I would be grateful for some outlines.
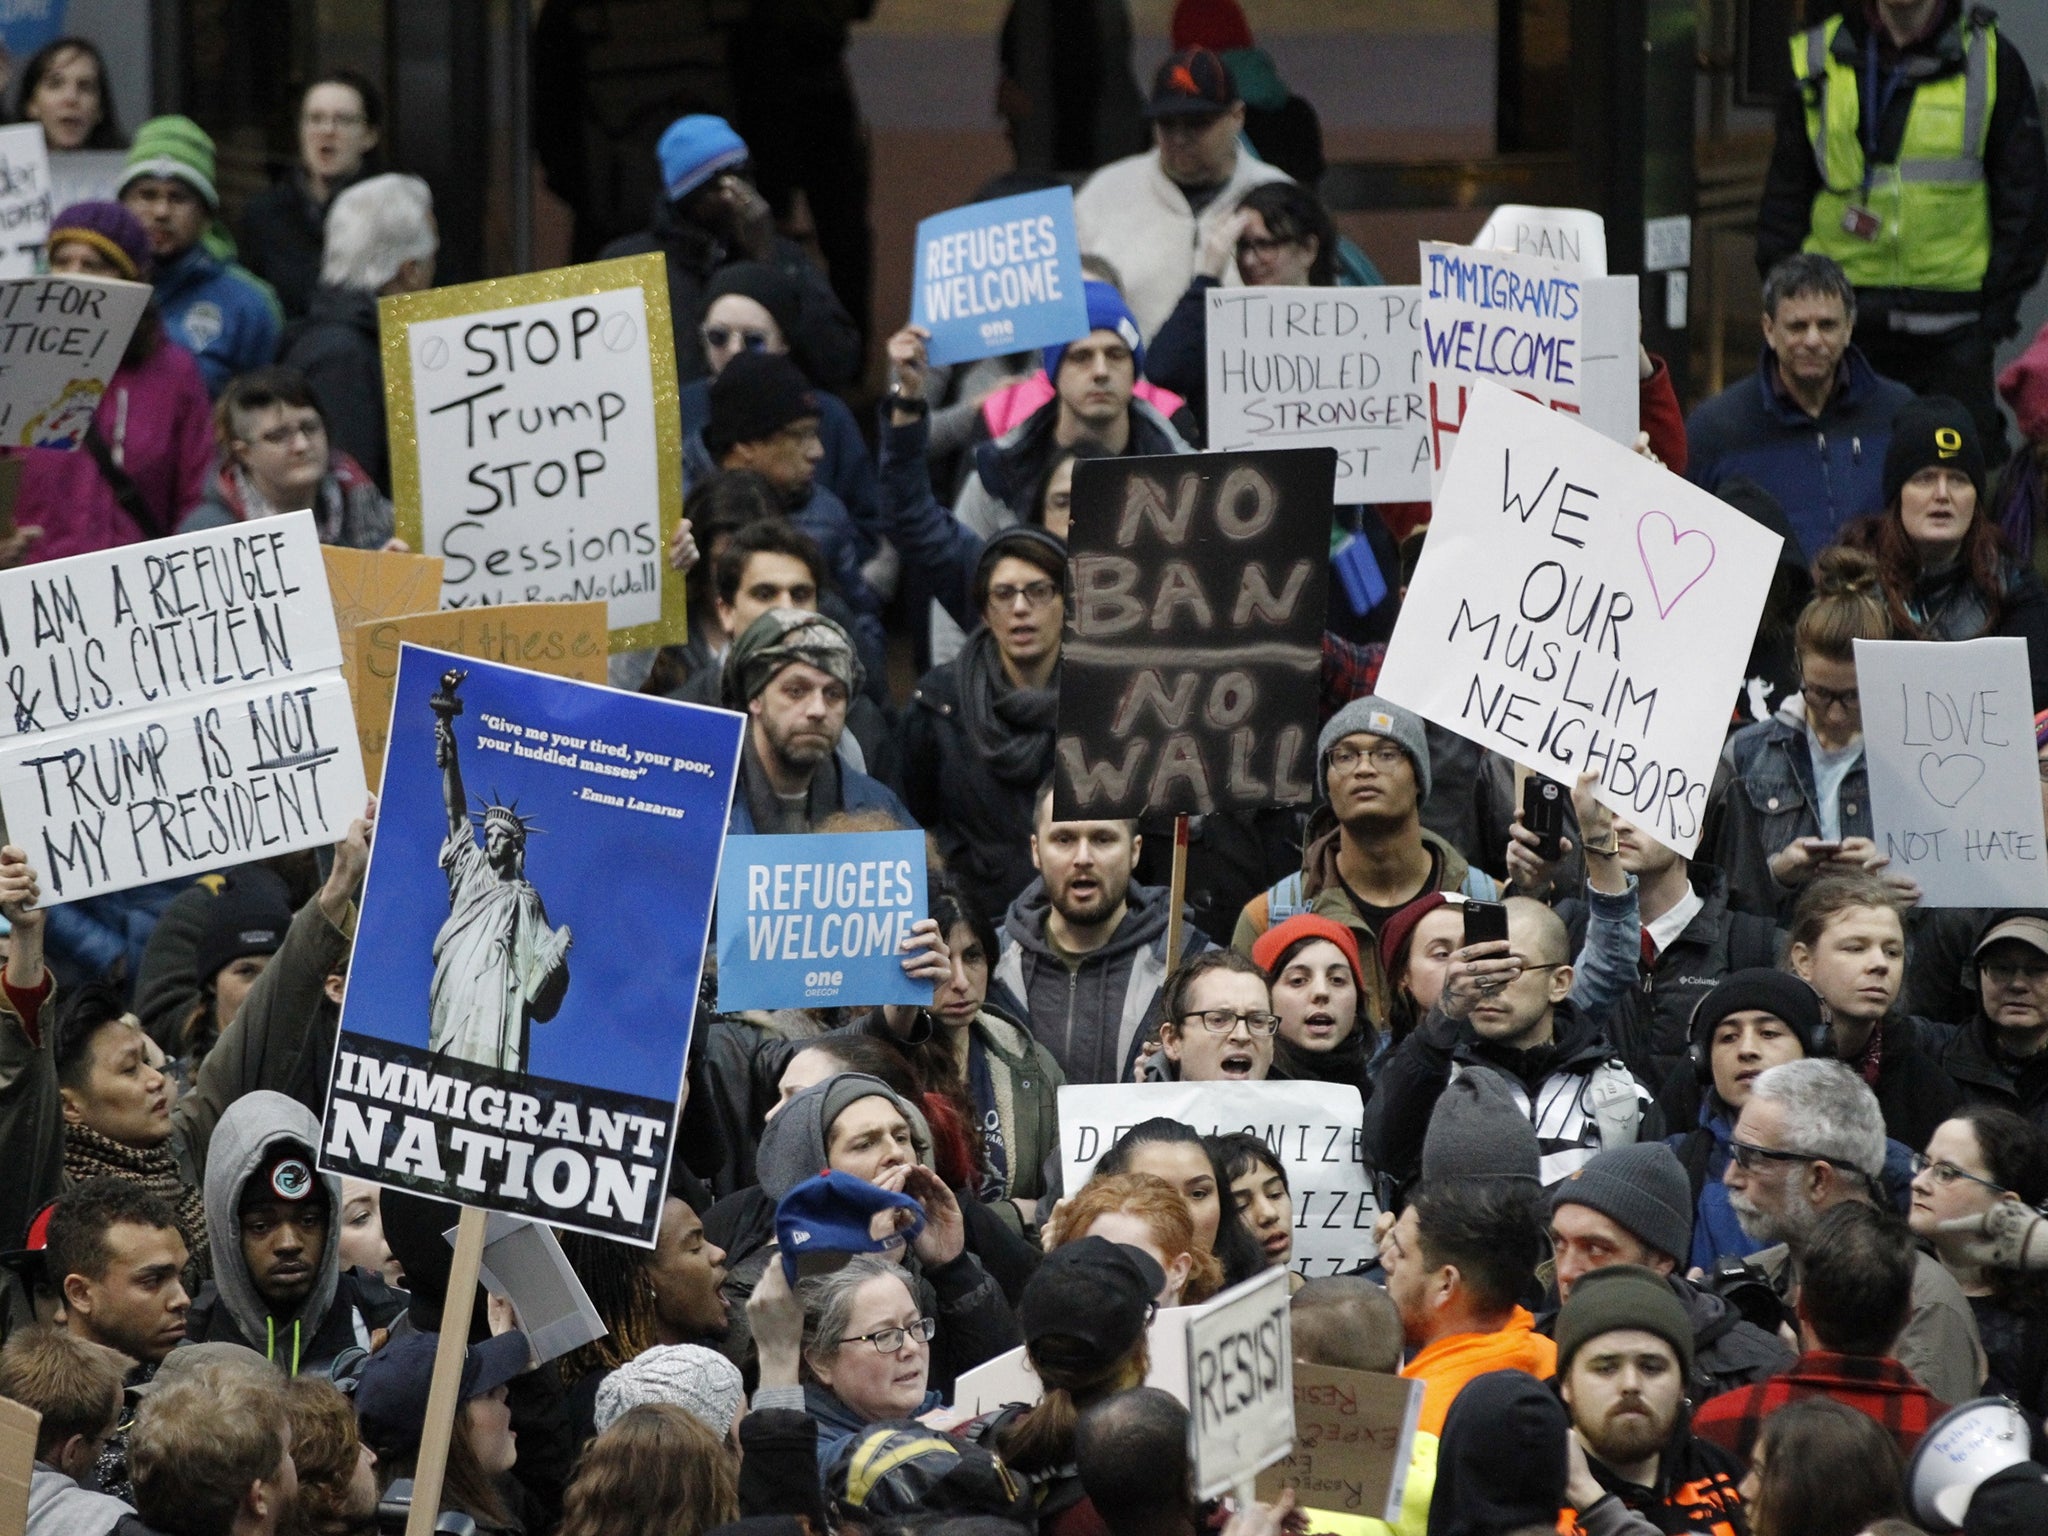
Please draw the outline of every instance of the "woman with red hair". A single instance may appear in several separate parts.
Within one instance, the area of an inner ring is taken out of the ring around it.
[[[1091,1235],[1142,1249],[1158,1263],[1167,1281],[1157,1300],[1161,1306],[1192,1305],[1209,1299],[1221,1289],[1224,1277],[1220,1262],[1197,1242],[1192,1213],[1184,1196],[1166,1181],[1150,1173],[1099,1174],[1056,1210],[1047,1251]]]

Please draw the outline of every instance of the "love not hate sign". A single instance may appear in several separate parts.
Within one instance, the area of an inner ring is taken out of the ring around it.
[[[0,798],[10,838],[29,852],[49,901],[64,901],[335,841],[361,813],[366,795],[330,598],[310,511],[0,572]]]
[[[1552,779],[1569,782],[1584,770],[1599,774],[1598,798],[1660,841],[1689,857],[1695,849],[1711,780],[1782,540],[1732,508],[1628,450],[1507,390],[1488,384],[1474,397],[1381,673],[1379,691],[1425,717]]]

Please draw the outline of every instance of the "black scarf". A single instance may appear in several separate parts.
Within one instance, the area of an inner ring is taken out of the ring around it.
[[[1016,687],[1004,672],[993,634],[983,625],[969,637],[960,656],[958,672],[962,725],[976,754],[987,763],[995,777],[1003,783],[1035,788],[1051,770],[1058,705],[1057,680],[1046,688],[1030,689]]]
[[[842,808],[836,753],[827,755],[813,770],[801,816],[793,815],[776,790],[757,751],[753,731],[750,727],[744,735],[741,763],[741,786],[756,834],[810,833],[820,821]]]
[[[1282,1035],[1275,1035],[1275,1056],[1268,1076],[1275,1080],[1317,1081],[1356,1086],[1369,1097],[1367,1043],[1377,1038],[1362,1017],[1346,1037],[1330,1050],[1321,1052],[1309,1051],[1296,1046]]]

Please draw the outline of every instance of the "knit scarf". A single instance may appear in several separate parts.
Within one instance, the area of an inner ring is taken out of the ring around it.
[[[72,1184],[107,1175],[136,1183],[171,1206],[189,1251],[188,1271],[202,1280],[211,1273],[208,1231],[201,1189],[182,1182],[169,1139],[153,1149],[141,1150],[114,1141],[80,1124],[66,1126],[63,1168]]]
[[[1043,689],[1017,688],[1003,671],[994,636],[984,625],[970,635],[960,656],[959,685],[962,725],[976,754],[987,762],[995,778],[1006,784],[1035,788],[1051,769],[1058,706],[1058,681]]]
[[[792,812],[780,798],[756,747],[753,729],[749,728],[743,735],[739,790],[745,795],[756,834],[807,833],[816,830],[817,823],[841,809],[841,792],[836,753],[827,755],[813,770],[801,815]]]

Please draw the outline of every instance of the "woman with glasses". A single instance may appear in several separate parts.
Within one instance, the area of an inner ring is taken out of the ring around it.
[[[1981,1216],[2000,1201],[2035,1207],[2048,1199],[2048,1140],[2026,1120],[2006,1109],[1973,1104],[1937,1126],[1923,1153],[1915,1156],[1909,1224],[1917,1237],[1931,1245],[1970,1302],[1991,1368],[1983,1392],[2008,1396],[2037,1416],[2048,1403],[2048,1276],[1981,1268],[1968,1257],[1968,1237],[1942,1229],[1941,1223]]]
[[[382,95],[368,79],[350,70],[337,68],[309,83],[301,98],[297,121],[298,157],[287,173],[250,199],[242,221],[241,257],[250,270],[271,284],[288,320],[307,314],[321,275],[325,219],[335,195],[377,170],[382,118]]]
[[[802,1309],[800,1374],[805,1410],[816,1423],[818,1465],[821,1472],[852,1436],[875,1421],[909,1419],[942,1405],[944,1396],[931,1388],[932,1343],[940,1327],[896,1263],[884,1255],[853,1255],[841,1269],[803,1280],[796,1293]],[[773,1263],[761,1281],[762,1297],[749,1309],[762,1341],[761,1388],[786,1387],[779,1359],[773,1313],[788,1309],[786,1280],[780,1263]]]
[[[310,507],[322,543],[360,549],[381,549],[393,545],[394,509],[356,459],[330,442],[325,417],[305,377],[293,368],[278,366],[255,370],[232,379],[215,407],[214,419],[221,464],[206,495],[178,527],[181,534]]]
[[[1855,640],[1890,640],[1894,631],[1873,557],[1837,546],[1823,551],[1815,564],[1816,594],[1798,617],[1793,640],[1802,693],[1774,717],[1736,732],[1723,753],[1730,775],[1720,793],[1719,863],[1728,877],[1730,906],[1785,921],[1802,888],[1823,870],[1874,868],[1884,862],[1873,839],[1854,651]]]

